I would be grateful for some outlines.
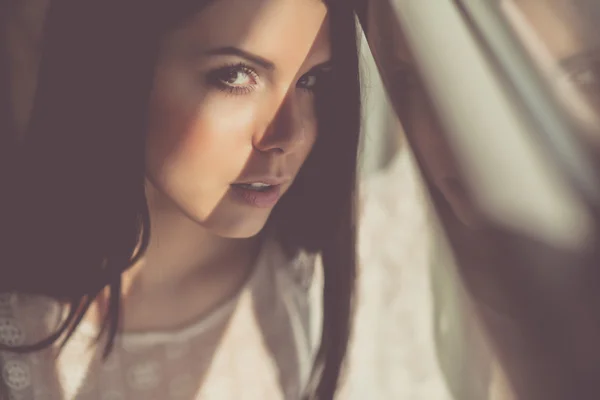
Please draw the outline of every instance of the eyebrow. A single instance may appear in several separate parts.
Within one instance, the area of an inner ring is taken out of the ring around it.
[[[267,70],[275,70],[275,64],[269,60],[236,47],[230,46],[226,47],[221,47],[207,50],[202,53],[205,55],[211,56],[218,55],[232,55],[240,57],[258,65]]]

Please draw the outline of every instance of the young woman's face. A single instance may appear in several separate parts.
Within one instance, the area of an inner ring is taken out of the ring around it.
[[[261,230],[277,201],[287,191],[313,147],[317,134],[314,91],[330,57],[330,49],[326,7],[320,0],[216,0],[178,30],[167,36],[162,44],[151,100],[149,129],[146,153],[148,193],[151,202],[170,207],[219,235],[229,237],[250,237]]]

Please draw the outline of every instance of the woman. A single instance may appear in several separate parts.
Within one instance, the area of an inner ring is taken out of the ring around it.
[[[40,399],[299,398],[303,394],[321,399],[333,399],[348,338],[354,270],[354,191],[360,107],[355,24],[351,8],[343,1],[278,0],[124,1],[51,1],[46,16],[43,47],[34,99],[20,83],[36,78],[18,79],[22,69],[8,64],[12,97],[2,111],[16,118],[2,130],[6,159],[2,210],[8,241],[3,243],[0,282],[0,338],[6,397]],[[3,22],[11,61],[19,58],[14,37],[20,38],[15,17]],[[310,293],[319,282],[309,280],[317,255],[322,261],[322,298],[311,302]],[[28,3],[3,4],[2,15],[20,16]],[[322,329],[314,342],[310,333],[318,323],[322,316]],[[322,301],[322,315],[312,307]]]

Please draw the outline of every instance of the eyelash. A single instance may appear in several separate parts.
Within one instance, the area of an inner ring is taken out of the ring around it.
[[[255,69],[244,63],[237,63],[224,66],[210,72],[207,77],[208,83],[214,86],[218,89],[228,94],[239,95],[243,95],[251,93],[256,87],[260,78]],[[252,85],[246,86],[235,86],[225,83],[224,75],[230,74],[230,76],[241,73],[248,75],[254,82]],[[310,72],[302,76],[298,82],[308,77],[316,76],[317,80],[317,84],[312,87],[300,87],[301,89],[313,92],[319,84],[318,82],[322,74],[318,71]]]
[[[210,72],[207,77],[208,83],[220,90],[229,94],[242,95],[250,93],[255,87],[259,78],[258,73],[251,67],[243,63],[226,65]],[[255,82],[249,86],[235,86],[224,82],[228,78],[235,77],[239,72],[248,76]]]

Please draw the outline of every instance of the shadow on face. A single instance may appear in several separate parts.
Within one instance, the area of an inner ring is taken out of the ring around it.
[[[149,128],[146,140],[146,191],[152,217],[158,214],[188,221],[221,236],[232,237],[247,237],[255,235],[263,228],[273,208],[290,187],[314,146],[318,134],[315,107],[315,92],[327,71],[330,57],[329,28],[326,5],[318,1],[294,0],[218,0],[163,39],[151,97]],[[19,49],[24,55],[12,69],[20,78],[15,80],[13,97],[21,128],[25,131],[35,91],[38,53],[34,46]],[[205,351],[204,356],[211,357],[211,351]],[[44,20],[41,16],[37,21],[41,26]]]
[[[226,237],[250,237],[261,230],[276,203],[287,191],[311,151],[317,136],[314,94],[328,68],[330,56],[329,29],[326,6],[323,2],[299,0],[220,0],[211,2],[202,11],[162,40],[151,99],[149,129],[146,142],[147,196],[151,209],[167,215],[178,215]],[[48,0],[34,0],[15,7],[14,29],[9,29],[9,48],[12,61],[12,97],[19,130],[25,132],[34,99],[43,23]]]
[[[290,186],[311,150],[317,135],[314,94],[330,56],[326,5],[322,3],[304,1],[218,0],[163,41],[151,100],[150,127],[147,140],[147,170],[149,199],[162,208],[174,207],[189,218],[219,235],[234,237],[250,237],[262,229],[273,207]]]

